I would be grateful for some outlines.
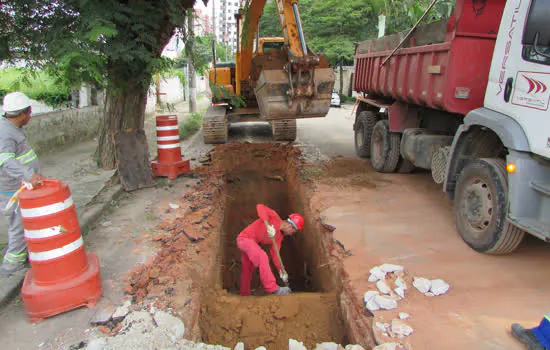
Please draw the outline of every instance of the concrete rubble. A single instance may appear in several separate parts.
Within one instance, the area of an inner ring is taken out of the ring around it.
[[[118,307],[111,306],[101,309],[93,319],[94,325],[99,325],[98,332],[93,333],[86,346],[86,350],[144,349],[180,349],[229,350],[233,349],[224,346],[193,342],[185,339],[185,325],[180,319],[167,312],[156,309],[153,305],[149,305],[148,311],[139,309],[128,300],[122,305]],[[314,350],[365,350],[359,345],[349,345],[345,347],[332,342],[318,343]],[[302,342],[289,338],[289,350],[308,350]],[[241,342],[235,345],[234,350],[245,350],[245,344]],[[255,350],[267,349],[264,347],[259,347]]]

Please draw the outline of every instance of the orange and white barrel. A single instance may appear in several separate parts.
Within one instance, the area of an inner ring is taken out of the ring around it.
[[[28,317],[33,321],[38,321],[44,318],[85,305],[91,307],[98,301],[102,293],[101,281],[98,258],[93,254],[86,254],[75,207],[68,185],[57,180],[46,179],[43,186],[36,189],[22,192],[19,196],[19,202],[31,267],[25,278],[22,289],[22,297]]]
[[[182,159],[178,121],[177,116],[173,115],[169,115],[167,116],[157,116],[156,119],[157,141],[158,157],[157,161],[152,163],[152,167],[155,177],[160,176],[164,176],[173,179],[180,175],[189,172],[189,161]]]

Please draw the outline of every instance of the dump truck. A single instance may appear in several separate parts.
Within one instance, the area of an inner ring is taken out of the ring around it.
[[[416,168],[430,170],[433,178],[453,202],[457,229],[464,241],[474,250],[484,253],[508,253],[516,250],[527,232],[549,243],[550,234],[550,27],[547,22],[550,17],[550,0],[457,0],[449,18],[425,24],[418,23],[411,30],[356,43],[354,89],[359,95],[354,125],[356,154],[368,158],[376,171],[385,173],[410,172]]]
[[[238,39],[234,63],[217,63],[209,73],[211,89],[213,93],[212,102],[203,119],[203,135],[205,143],[227,143],[229,125],[234,123],[256,121],[269,121],[276,141],[293,141],[296,137],[296,119],[324,117],[330,109],[331,95],[336,77],[324,56],[313,52],[308,48],[302,26],[297,0],[276,0],[283,38],[283,46],[278,38],[271,40],[267,38],[257,40],[256,50],[254,50],[254,40],[258,32],[258,24],[267,0],[251,0],[236,14]]]

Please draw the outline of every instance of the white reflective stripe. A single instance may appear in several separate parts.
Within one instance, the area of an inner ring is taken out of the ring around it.
[[[177,135],[175,136],[169,136],[159,137],[158,136],[157,141],[171,141],[178,140],[179,142],[179,136]]]
[[[174,130],[178,130],[178,126],[177,125],[175,126],[167,126],[157,127],[156,130],[159,131],[165,131]]]
[[[158,148],[161,149],[166,149],[179,148],[180,146],[179,142],[177,143],[165,145],[158,145]]]
[[[70,197],[63,202],[61,202],[41,207],[34,208],[28,209],[21,208],[21,216],[25,218],[32,218],[44,216],[54,214],[62,211],[67,209],[73,205],[72,197]]]
[[[78,239],[60,248],[54,249],[49,251],[41,252],[29,252],[29,259],[33,261],[44,261],[53,259],[61,257],[70,253],[78,249],[83,245],[83,240],[81,236]]]
[[[62,233],[63,233],[68,231],[60,225],[59,226],[38,230],[24,230],[26,239],[27,238],[34,239],[47,238],[56,236]]]

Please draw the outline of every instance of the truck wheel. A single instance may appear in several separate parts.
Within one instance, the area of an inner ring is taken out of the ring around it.
[[[371,139],[372,135],[373,129],[377,121],[377,117],[375,113],[371,111],[362,111],[357,117],[356,122],[354,126],[355,136],[355,146],[356,154],[360,157],[366,158],[370,156]]]
[[[525,235],[524,231],[510,224],[507,219],[508,209],[508,193],[507,174],[505,168],[505,163],[502,159],[492,158],[484,158],[471,161],[463,170],[459,176],[456,188],[454,207],[457,228],[464,241],[474,250],[482,253],[499,254],[510,253],[517,249]]]
[[[376,171],[384,173],[393,173],[397,171],[399,165],[400,155],[401,134],[397,133],[393,133],[389,131],[388,120],[380,120],[374,126],[372,135],[370,151],[371,157],[371,164]]]

